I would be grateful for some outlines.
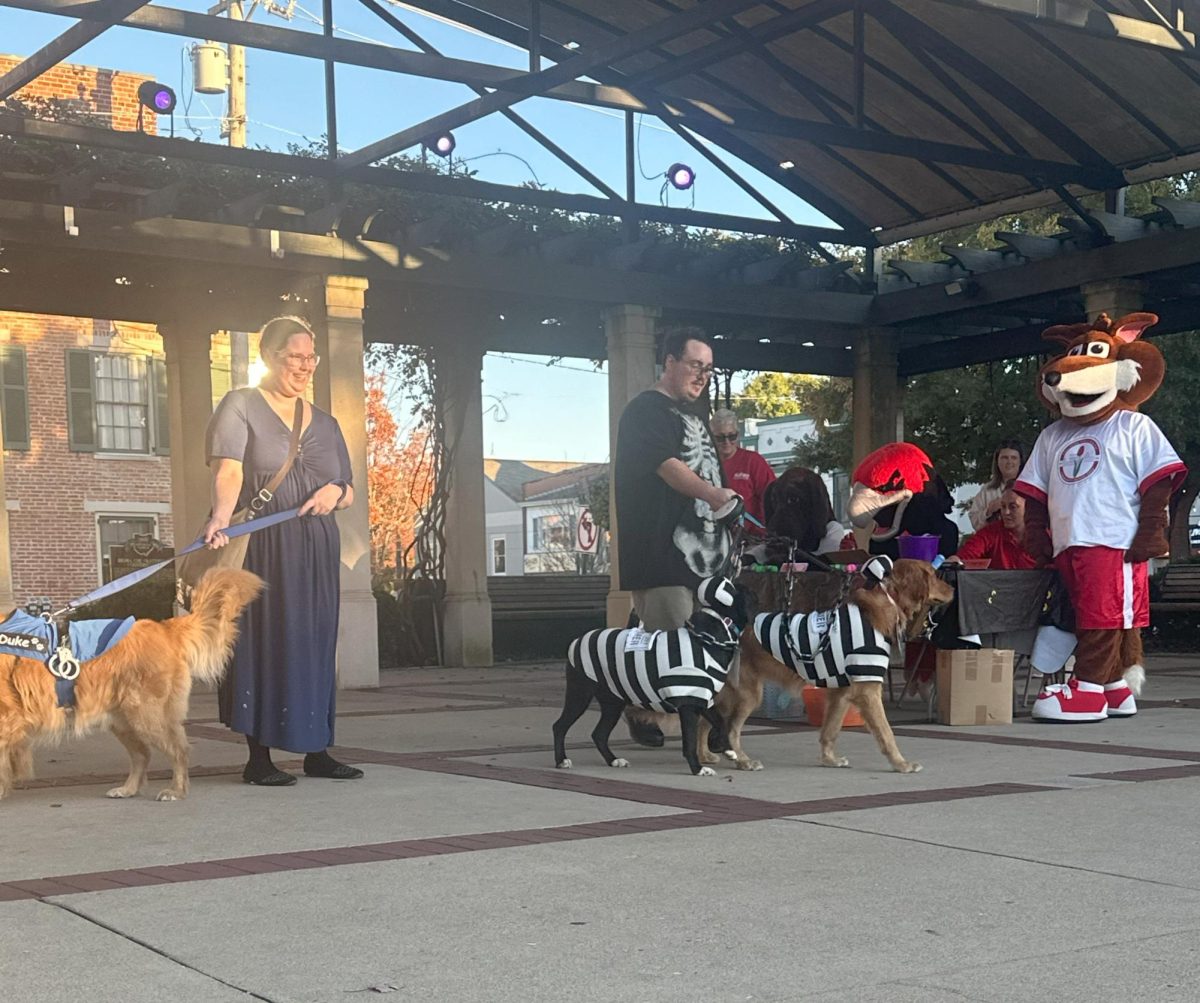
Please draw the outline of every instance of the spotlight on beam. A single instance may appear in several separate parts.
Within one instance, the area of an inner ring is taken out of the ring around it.
[[[148,79],[140,85],[137,92],[139,101],[142,106],[159,114],[172,114],[176,106],[176,95],[173,89],[168,86]]]
[[[695,170],[682,163],[675,163],[667,170],[667,179],[674,188],[681,191],[690,189],[696,181]]]
[[[451,132],[444,132],[425,140],[421,145],[428,151],[440,157],[449,157],[456,147],[456,140]]]

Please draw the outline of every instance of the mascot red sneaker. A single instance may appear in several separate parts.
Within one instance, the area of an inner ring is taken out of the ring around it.
[[[866,456],[852,474],[852,489],[846,512],[855,526],[872,529],[869,550],[873,554],[885,554],[895,559],[900,557],[896,537],[904,532],[914,535],[928,534],[940,537],[939,553],[947,557],[957,552],[958,528],[946,515],[952,510],[953,498],[925,452],[911,443],[896,442],[881,447]]]
[[[1167,504],[1188,471],[1156,423],[1136,410],[1160,387],[1166,369],[1160,351],[1138,337],[1159,318],[1151,313],[1133,313],[1113,322],[1103,313],[1094,324],[1059,325],[1045,330],[1043,338],[1061,343],[1067,351],[1040,368],[1037,386],[1045,404],[1060,418],[1041,433],[1015,487],[1026,499],[1026,546],[1036,558],[1051,558],[1075,606],[1077,639],[1075,677],[1067,686],[1051,686],[1040,693],[1031,713],[1036,721],[1091,722],[1136,714],[1135,696],[1144,677],[1140,628],[1149,624],[1147,560],[1167,553]]]

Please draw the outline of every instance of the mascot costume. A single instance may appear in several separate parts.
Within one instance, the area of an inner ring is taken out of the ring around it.
[[[951,494],[925,452],[911,443],[898,442],[888,444],[870,453],[852,473],[852,492],[846,510],[854,525],[862,529],[873,525],[869,547],[871,554],[884,554],[894,559],[899,557],[897,538],[903,531],[913,535],[927,534],[939,537],[939,553],[946,558],[955,554],[958,546],[958,528],[947,516],[954,506]]]
[[[1136,410],[1160,387],[1166,369],[1160,351],[1138,337],[1159,319],[1152,313],[1133,313],[1113,322],[1103,313],[1093,324],[1059,325],[1045,330],[1043,338],[1060,343],[1066,350],[1039,369],[1038,389],[1043,401],[1059,419],[1042,431],[1014,489],[1026,498],[1026,547],[1036,558],[1053,561],[1075,608],[1077,644],[1074,677],[1068,684],[1051,686],[1041,691],[1031,714],[1038,721],[1091,722],[1136,714],[1135,695],[1144,677],[1140,628],[1149,624],[1147,560],[1167,553],[1167,504],[1188,471],[1156,423]]]

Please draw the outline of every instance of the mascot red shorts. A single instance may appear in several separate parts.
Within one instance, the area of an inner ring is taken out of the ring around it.
[[[1055,558],[1054,565],[1067,590],[1075,609],[1077,630],[1117,630],[1144,627],[1150,624],[1147,563],[1130,564],[1124,560],[1124,551],[1113,547],[1069,547]]]

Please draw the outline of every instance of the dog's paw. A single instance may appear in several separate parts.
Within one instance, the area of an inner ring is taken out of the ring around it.
[[[708,766],[704,766],[699,769],[695,775],[703,777],[715,776],[717,772]]]
[[[912,762],[906,762],[901,765],[894,768],[896,772],[907,774],[920,772],[923,768],[920,763]]]
[[[763,762],[756,760],[747,758],[737,761],[737,769],[744,771],[759,771],[764,769]]]
[[[132,790],[122,786],[111,789],[106,792],[105,797],[113,799],[122,799],[136,797],[138,793],[136,790]]]
[[[831,756],[822,758],[821,765],[826,767],[837,768],[847,768],[851,765],[849,759],[843,756]]]
[[[698,757],[700,762],[704,764],[711,765],[719,763],[721,761],[719,757],[713,755],[703,750],[701,750]]]
[[[571,758],[565,758],[556,764],[556,768],[561,769],[571,769],[573,765]]]
[[[627,768],[630,764],[628,760],[619,757],[613,759],[609,765],[613,768]]]
[[[738,753],[731,749],[726,749],[728,750],[724,750],[724,755],[729,759],[733,761],[738,761]]]
[[[175,790],[169,788],[161,791],[156,797],[156,801],[161,802],[170,802],[182,800],[182,796]]]

